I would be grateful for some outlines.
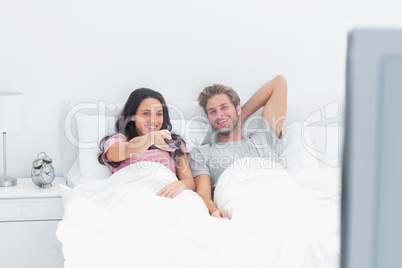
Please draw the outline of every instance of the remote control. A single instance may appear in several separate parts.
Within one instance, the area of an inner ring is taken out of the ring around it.
[[[171,148],[176,149],[181,149],[181,146],[174,140],[169,140],[165,138],[164,140]]]

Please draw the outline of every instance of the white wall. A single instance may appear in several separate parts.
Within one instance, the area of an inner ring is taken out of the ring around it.
[[[288,79],[289,99],[322,98],[335,99],[344,97],[344,83],[347,31],[357,26],[402,27],[401,5],[399,0],[368,1],[278,0],[265,1],[207,0],[192,1],[186,0],[124,0],[110,1],[88,0],[19,0],[14,1],[0,0],[0,91],[20,91],[26,94],[26,119],[24,132],[7,134],[8,162],[8,175],[29,177],[32,162],[40,151],[44,151],[53,158],[57,174],[61,175],[59,140],[59,117],[63,103],[68,100],[106,100],[112,102],[124,102],[133,89],[144,86],[160,91],[166,98],[168,102],[194,100],[203,87],[212,83],[223,83],[236,89],[243,100],[251,96],[254,91],[277,74],[283,74]],[[0,171],[2,177],[3,169],[1,164]]]

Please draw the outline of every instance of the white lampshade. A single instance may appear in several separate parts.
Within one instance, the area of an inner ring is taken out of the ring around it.
[[[0,132],[9,132],[20,131],[23,129],[24,115],[23,111],[24,109],[24,97],[23,93],[15,92],[0,92]]]

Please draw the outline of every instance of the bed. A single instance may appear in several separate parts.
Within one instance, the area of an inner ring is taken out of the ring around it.
[[[280,163],[256,157],[239,159],[223,173],[215,191],[215,203],[229,211],[230,220],[220,220],[210,216],[202,200],[195,192],[187,190],[172,200],[154,195],[161,187],[177,179],[172,172],[159,163],[140,162],[124,168],[112,175],[106,167],[97,163],[98,141],[112,131],[115,118],[123,104],[106,103],[102,101],[94,102],[67,103],[63,109],[61,120],[62,172],[69,187],[61,187],[65,212],[56,234],[62,244],[66,268],[89,267],[290,267],[338,267],[340,250],[340,211],[341,189],[340,176],[343,134],[343,100],[296,100],[288,102],[288,110],[283,129],[283,145],[281,156],[285,161]],[[214,136],[203,111],[196,102],[169,103],[170,115],[174,133],[180,134],[184,138],[189,149],[210,142]],[[251,131],[258,126],[261,119],[261,109],[244,122]]]

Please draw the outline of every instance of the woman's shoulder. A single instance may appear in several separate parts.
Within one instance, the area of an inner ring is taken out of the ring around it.
[[[105,151],[107,151],[110,147],[113,144],[119,142],[126,142],[127,140],[127,138],[122,134],[120,132],[109,137],[105,142],[104,147]]]
[[[126,141],[127,138],[121,133],[117,133],[113,135],[109,138],[112,139],[120,139]]]
[[[183,153],[188,154],[189,154],[189,151],[187,147],[186,146],[185,142],[182,140],[180,146]]]

